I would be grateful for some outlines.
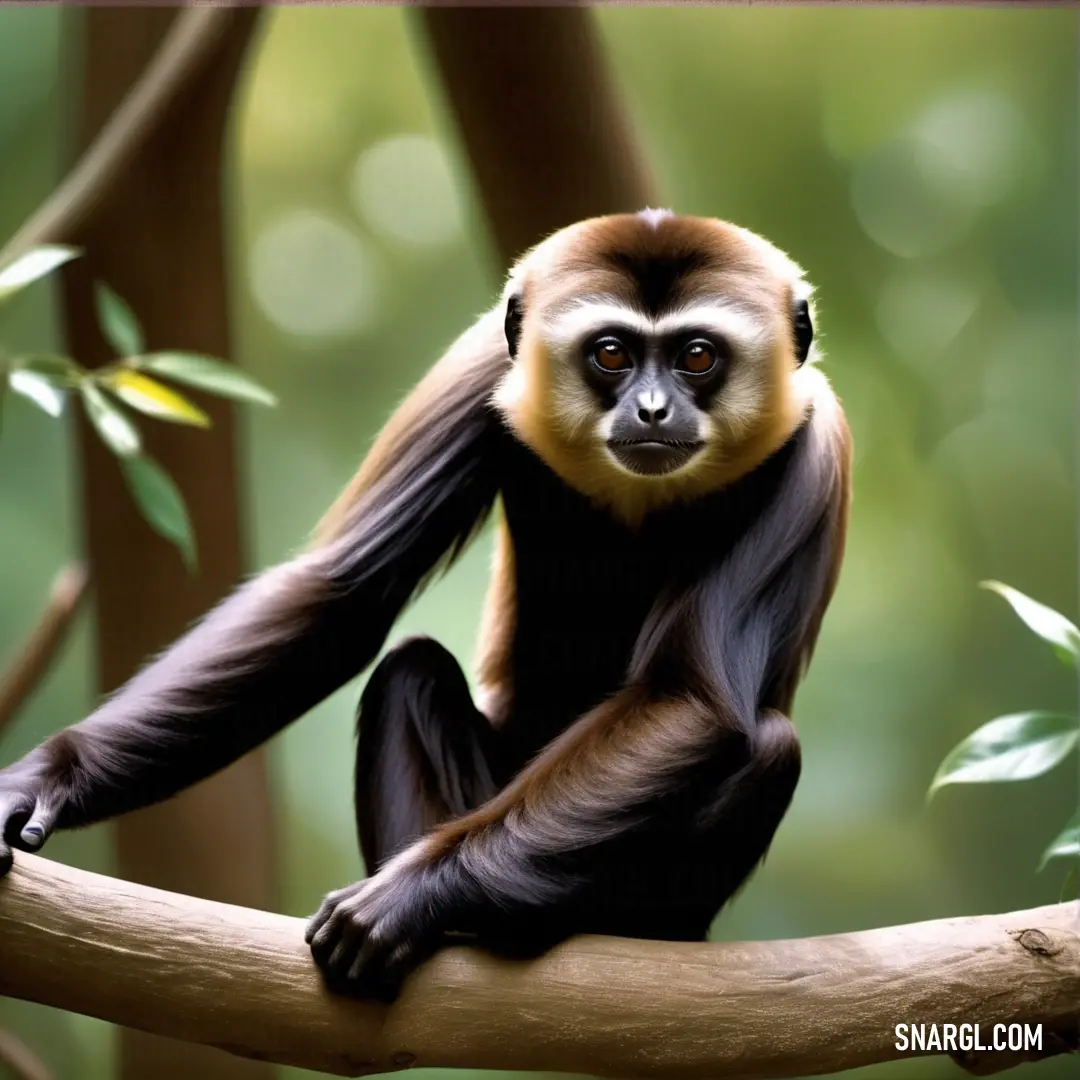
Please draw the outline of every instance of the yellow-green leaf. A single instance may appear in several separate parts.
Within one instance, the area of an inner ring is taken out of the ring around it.
[[[234,365],[200,354],[172,351],[149,354],[132,358],[130,364],[139,368],[229,399],[271,406],[278,404],[275,395],[260,385],[257,381]]]
[[[202,427],[210,427],[210,419],[206,413],[174,390],[136,371],[121,368],[101,377],[101,383],[128,405],[147,415],[168,421]]]

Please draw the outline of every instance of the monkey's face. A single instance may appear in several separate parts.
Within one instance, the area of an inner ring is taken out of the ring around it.
[[[603,328],[589,338],[576,358],[581,367],[582,379],[595,395],[598,414],[595,428],[616,465],[635,475],[662,476],[687,466],[707,445],[708,402],[722,384],[730,353],[727,342],[693,329],[677,334],[639,334],[618,325]]]
[[[515,431],[567,482],[633,521],[656,505],[717,489],[755,468],[789,438],[806,413],[798,380],[812,337],[807,290],[795,265],[766,241],[726,223],[647,212],[587,221],[555,235],[524,258],[508,286],[506,330],[515,360],[495,399]]]

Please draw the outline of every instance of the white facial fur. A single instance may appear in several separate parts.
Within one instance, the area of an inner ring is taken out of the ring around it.
[[[699,414],[699,438],[709,443],[716,437],[738,439],[756,422],[768,375],[768,355],[775,346],[776,326],[772,321],[740,304],[720,298],[697,302],[652,318],[612,297],[603,295],[582,298],[550,316],[541,324],[540,333],[549,350],[553,373],[552,390],[560,405],[558,412],[568,437],[580,437],[591,425],[599,442],[606,444],[614,417],[610,412],[597,416],[594,396],[581,377],[574,359],[588,337],[603,329],[624,329],[648,338],[697,328],[718,335],[729,343],[733,355],[716,414]]]

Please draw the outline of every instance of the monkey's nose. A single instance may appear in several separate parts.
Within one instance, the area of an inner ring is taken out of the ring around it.
[[[668,417],[668,410],[666,406],[651,408],[643,406],[639,408],[637,416],[641,422],[647,425],[653,425],[662,423]]]

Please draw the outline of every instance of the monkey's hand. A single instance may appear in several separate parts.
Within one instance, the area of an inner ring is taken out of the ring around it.
[[[452,855],[435,857],[423,839],[400,853],[372,877],[329,894],[309,923],[305,938],[331,989],[392,1002],[406,976],[436,949],[442,934],[454,921],[454,913],[461,910],[461,897],[455,897]]]
[[[469,867],[481,850],[496,858],[505,853],[490,845],[499,843],[499,831],[489,821],[479,820],[473,830],[441,827],[404,850],[370,878],[329,894],[309,923],[305,938],[331,989],[392,1002],[406,976],[445,942],[447,932],[467,935],[498,954],[518,958],[535,957],[566,936],[567,931],[557,919],[543,918],[557,913],[560,890],[552,880],[522,874],[479,878]],[[471,846],[473,859],[462,855]]]
[[[65,792],[60,784],[50,779],[49,772],[40,758],[40,753],[36,751],[20,761],[0,771],[0,876],[6,875],[13,863],[13,848],[31,852],[39,850],[53,830],[66,800]]]

